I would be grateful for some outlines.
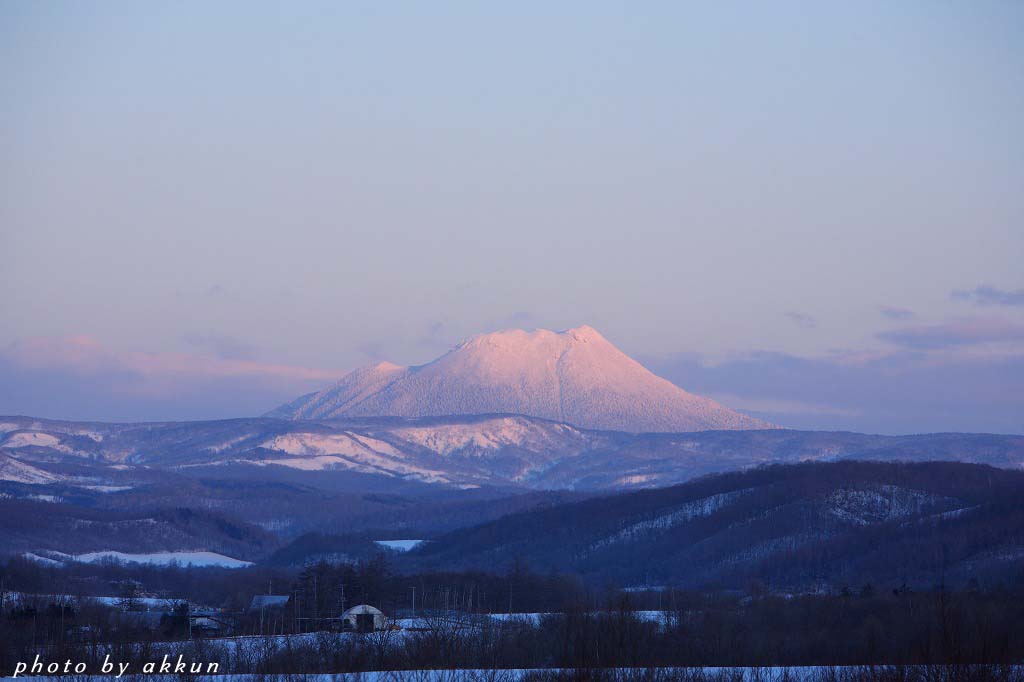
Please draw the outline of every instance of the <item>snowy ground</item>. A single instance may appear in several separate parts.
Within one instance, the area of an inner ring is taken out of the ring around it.
[[[72,556],[74,560],[89,563],[99,562],[110,559],[121,562],[160,565],[167,565],[175,562],[181,565],[206,566],[216,566],[228,568],[238,568],[248,566],[253,562],[244,561],[213,552],[203,551],[177,551],[135,554],[112,551],[103,551]]]
[[[507,622],[519,622],[528,623],[534,625],[539,625],[543,617],[547,616],[560,615],[551,613],[511,613],[505,614],[499,613],[487,614],[492,620]],[[671,615],[670,612],[654,610],[631,611],[631,614],[640,621],[646,622],[665,623]]]
[[[417,539],[402,539],[398,540],[377,540],[373,542],[378,545],[390,549],[402,552],[411,550],[423,543],[425,540]]]
[[[893,668],[885,666],[862,667],[844,666],[834,667],[806,666],[802,667],[762,667],[628,668],[608,669],[622,682],[848,682],[873,679],[930,679],[928,675],[937,673],[937,669],[920,666]],[[550,669],[515,669],[493,670],[471,669],[376,671],[334,674],[302,674],[275,676],[257,675],[202,675],[188,676],[195,682],[265,682],[269,679],[290,679],[305,682],[516,682],[540,675],[562,673],[572,677],[587,674],[586,670]],[[132,675],[130,670],[121,680],[135,679],[150,682],[180,682],[181,677],[174,675]],[[114,679],[114,675],[75,675],[76,682],[108,680]],[[41,682],[52,682],[53,677],[18,676],[19,679]],[[1024,670],[1023,665],[1005,667],[1006,674],[1020,675]],[[967,670],[960,668],[957,672],[969,674]],[[983,666],[968,666],[975,669]]]
[[[86,595],[80,596],[65,594],[31,594],[16,592],[5,592],[5,598],[8,604],[19,602],[32,602],[36,601],[46,603],[74,603],[80,600],[97,603],[113,607],[120,607],[125,600],[122,596],[102,596]],[[184,602],[184,599],[145,597],[134,597],[130,599],[137,608],[149,610],[157,609],[161,610],[171,608],[176,604]],[[210,608],[204,606],[192,604],[193,610]]]
[[[156,565],[168,565],[174,562],[183,566],[237,568],[249,566],[253,563],[217,553],[202,550],[186,551],[170,551],[147,553],[125,553],[111,550],[72,555],[52,550],[38,550],[34,552],[23,553],[21,557],[47,565],[59,565],[69,562],[96,563],[109,560],[126,563],[134,563]]]

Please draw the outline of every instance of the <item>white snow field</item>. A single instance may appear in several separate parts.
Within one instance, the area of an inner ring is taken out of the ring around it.
[[[888,674],[893,679],[904,679],[906,673],[922,675],[919,679],[930,679],[927,675],[935,672],[934,668],[912,665],[903,667],[883,666],[836,666],[753,667],[627,668],[599,669],[603,672],[614,672],[621,682],[641,682],[662,675],[661,679],[700,682],[854,682],[865,679],[885,679]],[[408,670],[355,672],[336,674],[312,674],[306,673],[275,676],[284,679],[298,679],[304,682],[516,682],[543,673],[563,673],[568,679],[587,671],[571,669],[412,669]],[[188,675],[190,680],[197,682],[265,682],[267,675],[245,674],[203,675]],[[165,674],[145,674],[145,682],[180,682],[181,676]],[[86,675],[75,675],[74,679],[82,682],[112,679],[112,675]],[[19,675],[17,679],[38,682],[51,682],[55,677],[47,677]],[[1008,675],[1020,674],[1022,666],[1013,665],[1000,669]],[[143,679],[130,673],[121,679]]]
[[[373,542],[378,545],[393,550],[402,552],[409,551],[422,544],[425,540],[417,539],[402,539],[398,540],[377,540]]]
[[[175,562],[182,565],[205,566],[215,566],[227,568],[238,568],[248,566],[253,562],[244,561],[213,552],[205,551],[174,551],[136,554],[113,551],[101,551],[72,556],[74,560],[89,563],[94,563],[106,560],[113,560],[122,562],[161,565],[167,565]]]

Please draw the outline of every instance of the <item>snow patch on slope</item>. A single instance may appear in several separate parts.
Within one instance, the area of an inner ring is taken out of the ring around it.
[[[223,452],[249,439],[250,435],[242,435],[217,444],[208,446],[204,448],[207,451],[216,454]]]
[[[244,561],[213,552],[198,550],[196,551],[175,551],[133,554],[116,551],[104,551],[88,553],[72,556],[77,561],[88,563],[94,563],[110,560],[129,563],[136,563],[158,565],[167,565],[175,562],[182,565],[207,566],[215,566],[229,568],[238,568],[251,565],[252,562]]]
[[[262,444],[264,448],[297,456],[339,455],[356,456],[381,453],[392,456],[402,456],[387,443],[374,439],[357,437],[353,434],[346,432],[339,434],[296,433],[276,437]],[[380,450],[371,446],[376,445]]]
[[[121,492],[134,489],[135,486],[129,485],[109,485],[99,484],[95,485],[89,484],[91,485],[76,485],[76,487],[100,493],[112,493]]]
[[[21,555],[24,558],[37,563],[50,566],[64,566],[63,562],[30,552],[26,552]]]
[[[910,517],[926,513],[930,510],[938,510],[961,507],[960,503],[954,499],[917,490],[887,484],[872,486],[866,489],[841,489],[833,491],[826,500],[826,513],[842,523],[859,526],[863,526]]]
[[[3,446],[12,449],[17,448],[34,446],[39,447],[46,447],[58,449],[60,445],[60,440],[56,437],[47,433],[27,431],[13,433],[3,444]]]
[[[0,480],[19,483],[38,485],[53,483],[61,479],[57,476],[41,469],[20,461],[8,455],[0,454]]]
[[[592,544],[589,549],[594,550],[617,543],[633,541],[643,535],[651,532],[665,530],[698,518],[709,516],[731,504],[744,495],[748,493],[753,489],[744,489],[714,495],[687,503],[668,513],[627,526],[613,535]]]
[[[352,443],[349,438],[349,445],[333,450],[341,454],[314,454],[318,451],[305,444],[293,448],[295,454],[300,456],[251,460],[235,460],[239,463],[261,466],[277,465],[305,471],[346,470],[367,474],[388,475],[396,477],[409,478],[430,483],[449,483],[449,479],[443,472],[417,465],[409,461],[380,454],[368,448]],[[283,443],[281,452],[289,453],[284,448],[295,444]]]
[[[402,540],[375,540],[374,543],[382,547],[396,551],[403,552],[409,551],[419,546],[425,541],[421,539],[406,539]]]
[[[65,435],[78,435],[62,433],[58,435],[40,430],[20,430],[16,431],[0,432],[0,447],[15,449],[34,447],[44,448],[66,454],[81,456],[89,456],[85,453],[74,449],[63,443],[60,436]],[[6,434],[6,439],[1,438]]]
[[[532,450],[539,451],[555,446],[563,448],[573,440],[580,440],[580,450],[584,445],[584,438],[578,430],[565,424],[555,424],[555,430],[539,428],[535,423],[516,417],[502,417],[474,423],[448,424],[419,427],[406,427],[394,429],[392,433],[397,437],[446,456],[454,453],[480,455],[510,447],[528,447]]]

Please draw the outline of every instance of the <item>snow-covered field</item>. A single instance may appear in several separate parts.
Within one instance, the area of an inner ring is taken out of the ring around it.
[[[375,544],[390,549],[401,552],[410,551],[424,542],[422,539],[401,539],[397,540],[374,540]]]
[[[31,594],[16,592],[7,592],[5,598],[8,603],[31,602],[56,603],[60,604],[75,603],[80,600],[111,606],[120,606],[125,599],[121,596],[79,596],[67,594]],[[147,609],[165,609],[185,600],[148,597],[133,597],[131,600],[135,606]]]
[[[501,622],[516,622],[534,625],[539,625],[542,619],[546,616],[555,616],[560,614],[548,613],[493,613],[487,615],[493,620]],[[670,612],[657,610],[642,610],[630,612],[639,620],[646,622],[665,623],[671,615]]]
[[[161,565],[167,565],[175,562],[182,565],[205,566],[216,566],[228,568],[238,568],[248,566],[253,562],[244,561],[213,552],[205,551],[177,551],[135,554],[112,551],[100,551],[72,556],[73,560],[89,563],[100,562],[106,560],[113,560],[122,562]]]
[[[203,550],[185,551],[171,551],[147,553],[127,553],[110,550],[73,555],[51,550],[38,550],[34,552],[28,552],[21,554],[24,558],[48,565],[58,565],[68,562],[96,563],[108,560],[120,562],[159,565],[168,565],[172,563],[201,567],[212,566],[228,568],[239,568],[251,565],[252,563],[217,553]]]
[[[799,666],[791,667],[614,668],[601,671],[615,673],[615,678],[624,682],[669,681],[734,682],[849,682],[871,679],[932,679],[929,675],[942,671],[922,666],[891,667],[887,666],[862,667],[858,666]],[[569,680],[587,671],[563,669],[456,669],[425,670],[414,670],[353,672],[338,674],[300,674],[279,676],[283,679],[300,679],[304,682],[515,682],[549,674],[565,674]],[[199,682],[263,682],[268,678],[264,675],[190,675],[189,679]],[[181,678],[175,675],[157,675],[133,676],[130,672],[120,679],[135,678],[144,679],[148,682],[178,682]],[[111,675],[75,675],[77,681],[113,679]],[[18,679],[47,682],[55,678],[19,675]],[[1005,673],[1019,675],[1022,671],[1022,665],[1003,667]],[[959,673],[969,675],[969,669],[958,669]]]

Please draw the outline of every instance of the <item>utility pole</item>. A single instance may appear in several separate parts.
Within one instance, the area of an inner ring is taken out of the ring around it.
[[[415,618],[416,612],[416,600],[415,602],[416,594],[416,586],[411,587],[412,593],[412,613]]]

